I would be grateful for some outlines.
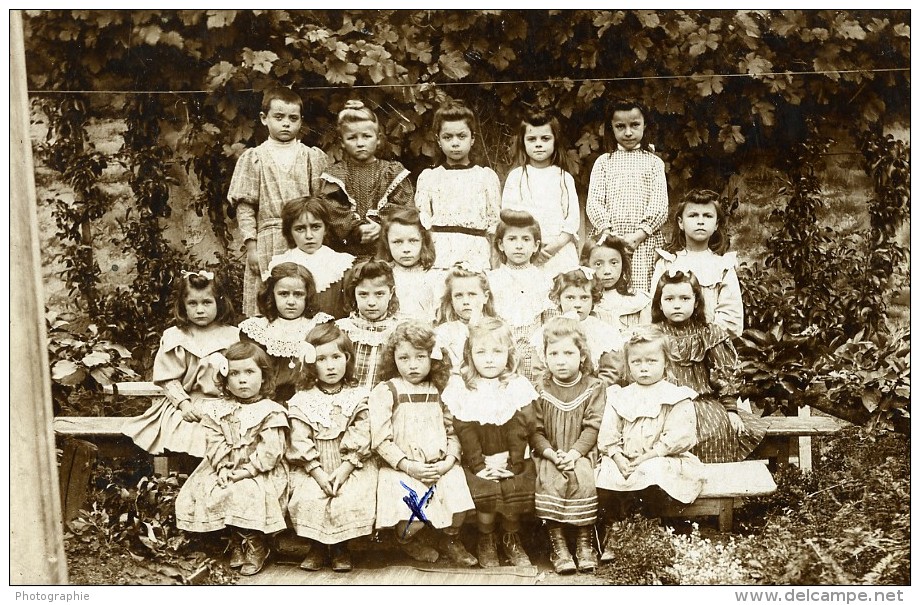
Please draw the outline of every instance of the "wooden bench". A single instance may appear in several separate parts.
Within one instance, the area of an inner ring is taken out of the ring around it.
[[[136,446],[131,439],[121,432],[127,419],[123,417],[68,417],[58,416],[53,419],[53,428],[56,437],[61,440],[62,455],[59,467],[59,480],[64,520],[69,521],[75,518],[85,501],[89,491],[91,473],[99,456],[111,458],[132,458],[150,456],[147,452]],[[104,386],[104,392],[113,396],[145,396],[152,397],[162,395],[162,389],[150,382],[130,382]],[[154,470],[160,474],[168,474],[168,460],[157,455],[154,459]]]
[[[768,495],[774,492],[777,486],[765,462],[761,460],[751,460],[741,462],[704,464],[704,483],[700,496],[691,504],[672,502],[664,506],[657,512],[664,517],[685,517],[718,516],[719,531],[727,532],[732,529],[734,508],[740,507],[743,497],[755,497]]]
[[[764,440],[748,458],[753,459],[769,459],[771,470],[775,471],[778,465],[789,465],[792,452],[798,451],[798,465],[803,470],[811,471],[811,436],[831,435],[839,431],[847,423],[828,416],[816,416],[805,415],[797,417],[785,416],[769,416],[765,418],[769,423]]]

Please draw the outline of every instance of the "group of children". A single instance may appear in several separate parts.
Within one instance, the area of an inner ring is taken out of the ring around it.
[[[434,131],[445,162],[422,173],[415,189],[400,163],[375,158],[381,132],[374,112],[351,100],[338,116],[344,160],[328,166],[324,152],[299,144],[300,100],[283,88],[266,94],[261,116],[270,140],[241,156],[230,189],[247,249],[243,304],[247,319],[232,327],[232,306],[215,274],[183,271],[176,297],[177,326],[164,332],[152,374],[166,394],[124,431],[149,452],[185,452],[204,459],[185,482],[175,503],[178,527],[203,533],[233,527],[231,564],[245,574],[259,573],[268,554],[268,535],[289,528],[311,545],[303,569],[351,570],[348,541],[388,527],[409,556],[431,562],[443,554],[459,565],[530,564],[519,534],[521,518],[533,514],[548,527],[556,572],[593,571],[599,563],[591,536],[600,515],[609,528],[641,502],[670,498],[692,503],[702,488],[701,463],[743,460],[763,437],[763,421],[738,407],[739,367],[731,340],[744,326],[741,298],[717,193],[693,191],[675,207],[673,242],[661,250],[668,203],[663,164],[643,140],[646,114],[635,102],[615,106],[610,123],[618,148],[596,160],[588,192],[587,213],[597,231],[580,244],[580,210],[557,119],[542,113],[526,117],[513,145],[518,164],[502,186],[493,170],[471,163],[475,116],[459,102],[436,111]],[[474,557],[457,537],[468,513],[474,513],[479,539]],[[615,560],[613,531],[606,531],[601,561]],[[576,532],[574,557],[566,537],[569,526]]]

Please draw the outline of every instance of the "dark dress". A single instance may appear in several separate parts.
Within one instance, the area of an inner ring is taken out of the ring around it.
[[[740,367],[736,351],[731,342],[731,335],[724,329],[714,324],[699,326],[675,325],[665,322],[658,325],[669,336],[671,360],[671,382],[694,389],[700,395],[695,401],[698,443],[691,451],[706,463],[741,461],[745,459],[763,439],[767,426],[765,420],[737,407],[741,381]],[[728,412],[737,412],[744,424],[744,429],[737,435],[733,429],[728,416]]]
[[[535,423],[532,403],[537,397],[537,393],[526,378],[514,374],[504,386],[496,379],[478,379],[478,389],[468,390],[460,376],[453,376],[441,397],[454,415],[454,426],[462,448],[462,464],[470,490],[478,512],[499,514],[509,519],[533,512],[535,473],[533,460],[524,457],[529,437]],[[515,476],[495,481],[477,476],[487,465],[494,466],[496,457],[501,461],[500,466],[512,472]]]

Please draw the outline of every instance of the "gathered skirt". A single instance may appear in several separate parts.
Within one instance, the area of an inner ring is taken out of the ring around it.
[[[708,397],[699,397],[694,402],[697,420],[697,445],[690,451],[705,463],[730,462],[742,461],[758,446],[765,436],[768,421],[743,410],[738,411],[745,428],[739,433],[735,433],[726,410],[716,399]]]
[[[560,471],[552,461],[541,457],[536,459],[535,510],[538,518],[579,526],[593,525],[597,518],[598,500],[596,491],[593,465],[590,458],[582,457],[577,460],[573,471]]]
[[[334,544],[373,533],[376,509],[375,495],[377,487],[378,472],[376,459],[372,456],[363,462],[362,468],[355,468],[335,497],[329,497],[312,477],[299,466],[290,470],[290,498],[288,504],[288,513],[293,527],[297,535],[326,544]],[[320,464],[323,470],[330,474],[342,463],[340,448],[341,437],[329,440],[315,440],[320,456]]]
[[[600,489],[620,492],[639,491],[654,485],[658,486],[674,499],[686,504],[692,503],[699,495],[702,489],[703,480],[702,476],[703,470],[702,464],[696,456],[686,453],[681,455],[652,458],[640,464],[628,478],[624,478],[616,464],[610,457],[604,456],[596,470],[596,487]]]
[[[186,453],[199,458],[204,457],[206,432],[199,422],[189,422],[183,419],[183,413],[164,396],[155,400],[147,411],[141,415],[127,419],[122,430],[123,434],[131,438],[137,446],[154,455],[160,455],[167,451]],[[202,393],[192,392],[190,396],[193,409],[199,411],[199,406],[206,398]]]
[[[488,513],[497,513],[507,518],[512,518],[532,513],[534,509],[534,491],[536,476],[535,467],[531,459],[526,459],[523,473],[496,482],[477,476],[468,469],[464,469],[466,478],[477,512]]]

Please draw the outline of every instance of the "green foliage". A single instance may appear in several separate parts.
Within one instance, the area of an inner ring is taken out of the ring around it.
[[[98,550],[109,551],[116,547],[127,549],[134,561],[145,568],[136,583],[217,584],[233,583],[235,576],[218,558],[223,554],[211,544],[207,544],[194,534],[188,534],[175,526],[175,502],[180,486],[180,477],[175,474],[165,477],[143,476],[132,485],[128,476],[105,465],[95,468],[95,486],[90,510],[82,510],[79,516],[68,524],[67,540],[78,540]],[[160,576],[158,580],[149,576]]]
[[[645,518],[638,515],[634,515],[624,521],[613,523],[610,530],[614,532],[615,539],[614,546],[617,557],[614,564],[601,567],[597,573],[603,576],[606,582],[616,585],[651,585],[676,584],[678,579],[672,565],[675,553],[668,531],[663,528],[658,520]]]
[[[97,325],[81,318],[67,318],[49,310],[46,315],[52,386],[52,393],[56,407],[66,408],[75,392],[101,392],[101,386],[122,380],[138,379],[138,375],[132,368],[132,353],[123,346],[105,337]],[[103,409],[93,411],[83,410],[91,414],[103,415]]]
[[[780,585],[905,584],[910,582],[910,444],[908,438],[892,433],[867,433],[853,429],[834,437],[816,464],[815,473],[803,473],[791,468],[777,475],[778,490],[772,495],[748,504],[738,515],[752,533],[736,553],[751,568],[757,570],[759,583]]]

